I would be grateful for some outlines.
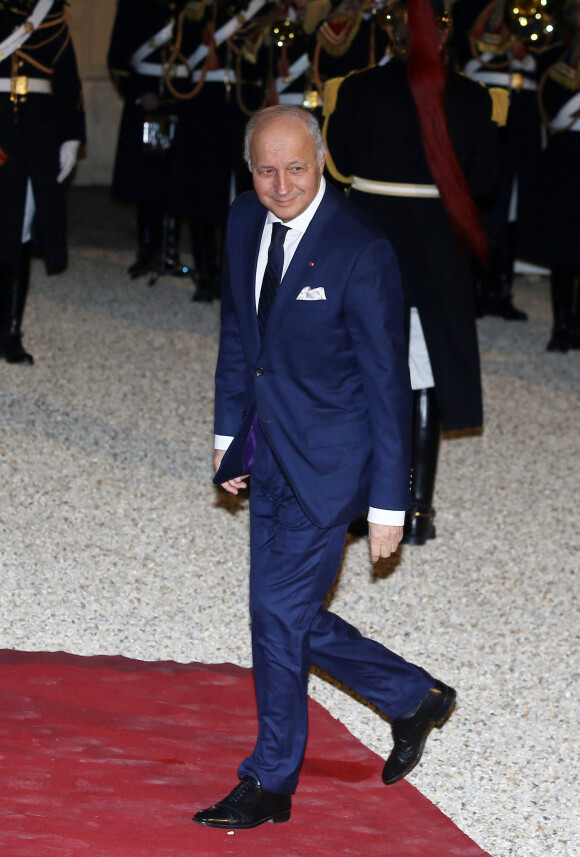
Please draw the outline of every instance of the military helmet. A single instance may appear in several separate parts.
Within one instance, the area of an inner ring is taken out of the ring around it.
[[[382,29],[392,28],[392,49],[394,54],[403,58],[407,56],[408,49],[407,21],[408,17],[408,0],[389,0],[377,11],[377,22]],[[451,26],[451,18],[444,0],[430,0],[435,16],[437,27],[440,33],[449,30]]]

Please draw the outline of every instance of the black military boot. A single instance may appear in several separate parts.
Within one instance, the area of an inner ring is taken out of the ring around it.
[[[402,544],[419,546],[424,545],[427,540],[435,538],[436,532],[434,524],[435,511],[432,506],[440,440],[440,418],[434,388],[413,391],[413,441],[412,464],[411,509],[406,512]]]
[[[220,274],[222,245],[222,228],[219,224],[196,221],[192,220],[191,225],[192,242],[196,271],[195,278],[197,287],[192,297],[193,302],[211,302],[215,299],[219,299],[221,292],[221,278]]]
[[[159,210],[149,205],[139,205],[137,211],[138,249],[136,260],[127,270],[132,280],[152,272],[155,268],[157,256],[161,245],[162,231],[162,216]]]
[[[16,266],[0,265],[0,358],[9,363],[33,365],[34,361],[32,355],[25,351],[22,344],[21,325],[28,291],[30,275],[30,243],[22,244],[20,260]]]
[[[527,314],[514,306],[512,297],[513,273],[515,262],[515,226],[510,224],[503,246],[494,248],[493,253],[492,267],[485,276],[486,282],[485,288],[487,293],[484,314],[501,317],[509,321],[527,321]]]
[[[547,345],[547,351],[565,353],[571,348],[578,347],[577,340],[578,336],[573,325],[573,310],[575,279],[575,271],[567,268],[554,268],[551,272],[550,286],[553,317],[553,326],[550,339]]]
[[[180,277],[191,276],[191,269],[182,263],[179,258],[178,245],[179,232],[177,219],[169,215],[164,215],[163,219],[161,252],[158,265],[156,271],[158,275],[167,275]]]

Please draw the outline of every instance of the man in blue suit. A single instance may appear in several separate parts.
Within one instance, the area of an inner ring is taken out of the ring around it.
[[[409,506],[411,399],[399,272],[392,247],[378,226],[322,178],[326,153],[316,118],[299,108],[277,106],[258,112],[247,124],[246,155],[256,190],[239,197],[231,208],[225,249],[221,336],[216,378],[214,481],[236,495],[251,472],[250,521],[251,564],[250,597],[253,660],[259,722],[256,749],[239,767],[240,782],[224,800],[196,814],[193,821],[211,827],[239,829],[288,820],[307,738],[307,686],[309,667],[313,663],[376,705],[392,722],[394,747],[383,769],[383,781],[390,785],[405,776],[419,760],[430,729],[445,722],[455,703],[455,691],[359,632],[322,606],[339,568],[348,523],[368,512],[371,561],[393,554],[400,542],[405,509]]]

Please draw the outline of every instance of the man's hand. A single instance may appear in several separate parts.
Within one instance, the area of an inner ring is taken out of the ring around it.
[[[369,522],[369,539],[372,564],[375,563],[381,558],[386,558],[396,551],[403,535],[403,527],[378,524]]]
[[[247,483],[243,480],[247,479],[247,475],[241,477],[237,477],[233,479],[221,484],[221,487],[228,492],[237,495],[241,489],[246,489]],[[214,450],[214,456],[213,461],[214,467],[214,471],[217,472],[226,450]]]

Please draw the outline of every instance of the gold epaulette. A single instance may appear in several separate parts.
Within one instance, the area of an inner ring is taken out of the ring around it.
[[[572,91],[577,91],[580,87],[580,64],[576,67],[571,65],[563,59],[549,67],[547,75],[558,84]]]
[[[323,117],[328,117],[335,111],[339,87],[345,78],[343,77],[335,77],[337,78],[332,78],[326,81],[325,88],[323,106]]]
[[[498,126],[502,127],[506,125],[508,116],[509,106],[509,93],[506,89],[499,87],[491,87],[487,88],[492,100],[492,119]]]
[[[328,17],[332,10],[332,3],[328,0],[310,0],[304,11],[304,17],[303,26],[304,32],[308,35],[312,35],[322,21]]]
[[[336,107],[339,88],[345,78],[343,77],[327,79],[324,89],[324,97],[322,113],[323,117],[323,125],[322,132],[324,141],[327,147],[327,155],[325,164],[331,175],[338,181],[344,184],[350,184],[352,181],[352,176],[348,177],[343,176],[338,170],[328,149],[327,134],[327,128],[329,120]]]

